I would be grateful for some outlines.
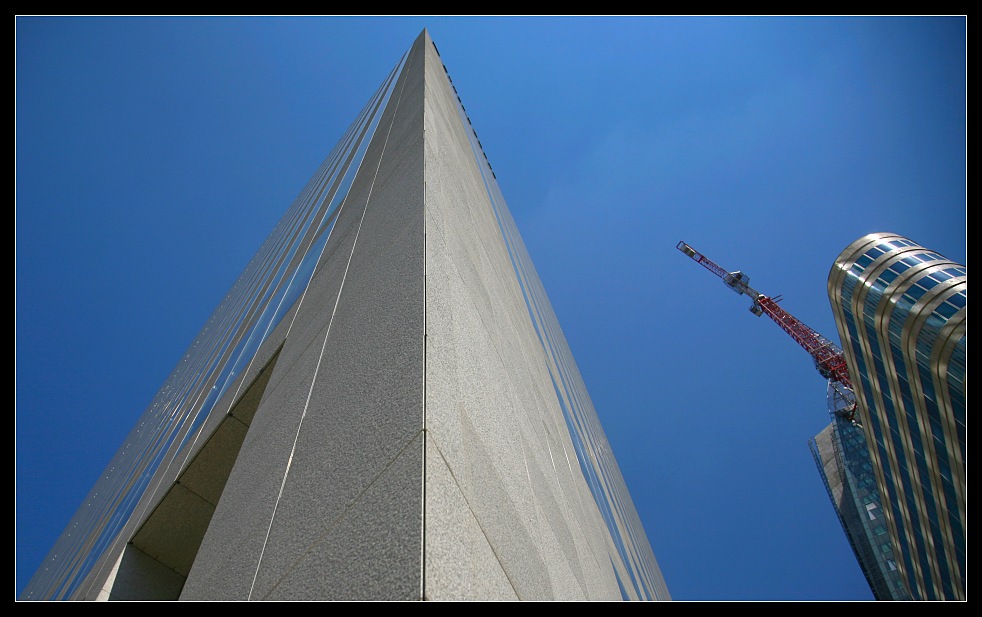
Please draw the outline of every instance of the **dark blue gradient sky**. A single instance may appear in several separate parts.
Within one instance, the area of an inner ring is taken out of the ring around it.
[[[682,239],[729,270],[743,269],[759,292],[784,296],[783,308],[838,342],[825,285],[832,262],[849,243],[872,231],[896,232],[966,264],[966,18],[955,17],[286,18],[176,18],[16,17],[16,331],[16,590],[19,594],[102,470],[221,298],[371,94],[424,27],[429,29],[484,147],[584,377],[671,593],[676,600],[868,600],[873,599],[835,516],[806,443],[828,423],[824,381],[795,342],[674,247]]]

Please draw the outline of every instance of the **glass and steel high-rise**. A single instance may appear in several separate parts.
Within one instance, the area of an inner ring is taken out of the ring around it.
[[[832,414],[833,421],[809,442],[809,446],[842,527],[875,600],[909,600],[910,596],[901,575],[893,549],[862,427],[842,415]]]
[[[892,545],[902,577],[913,600],[966,599],[966,465],[965,432],[966,420],[967,268],[896,234],[877,233],[864,236],[845,249],[836,260],[828,279],[829,294],[850,373]]]
[[[381,600],[524,599],[669,600],[669,593],[590,399],[479,141],[433,42],[424,31],[406,52],[276,227],[194,341],[110,463],[22,595],[23,599]]]

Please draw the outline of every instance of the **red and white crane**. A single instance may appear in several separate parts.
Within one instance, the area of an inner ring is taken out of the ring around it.
[[[722,279],[725,285],[739,295],[747,295],[752,301],[749,311],[758,316],[765,314],[769,317],[798,343],[812,358],[819,373],[829,381],[842,385],[834,389],[844,401],[837,406],[836,413],[855,423],[856,406],[852,386],[843,352],[832,342],[777,305],[781,297],[772,298],[760,293],[749,286],[749,276],[740,271],[729,272],[681,240],[676,248]]]

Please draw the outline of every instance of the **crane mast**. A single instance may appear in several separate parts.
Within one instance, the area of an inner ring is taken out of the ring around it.
[[[729,272],[681,240],[676,248],[723,280],[724,284],[739,295],[747,295],[751,300],[750,311],[757,316],[765,314],[779,326],[811,356],[819,373],[827,379],[844,386],[846,392],[838,391],[849,402],[846,406],[836,412],[854,422],[855,400],[843,352],[832,342],[799,320],[779,306],[780,296],[773,298],[760,293],[749,286],[749,276],[740,271]]]

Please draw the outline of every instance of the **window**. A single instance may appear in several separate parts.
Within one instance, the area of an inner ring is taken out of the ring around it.
[[[869,520],[876,520],[877,518],[875,511],[879,506],[875,503],[870,503],[866,505],[866,509]]]

